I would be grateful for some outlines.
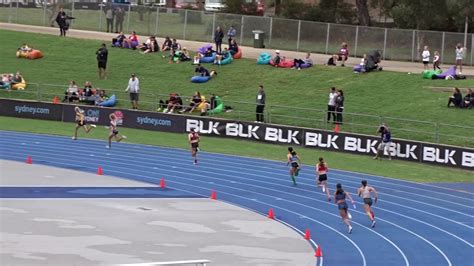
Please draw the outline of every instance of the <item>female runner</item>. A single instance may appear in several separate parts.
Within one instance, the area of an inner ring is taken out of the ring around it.
[[[375,215],[371,207],[373,203],[371,195],[371,193],[374,193],[374,203],[377,203],[378,198],[378,194],[375,188],[368,186],[366,180],[362,180],[361,182],[362,186],[357,190],[358,195],[363,198],[364,204],[364,209],[372,223],[370,227],[374,228],[376,223],[375,219]]]
[[[122,140],[127,138],[126,136],[120,135],[117,129],[117,123],[115,114],[111,113],[109,116],[110,120],[109,133],[107,149],[110,149],[111,147],[111,143],[113,137],[117,142],[120,142]]]
[[[316,172],[318,176],[317,185],[322,187],[322,191],[327,193],[326,194],[329,202],[330,201],[331,201],[329,189],[327,183],[327,176],[328,168],[326,163],[323,158],[322,156],[321,158],[320,156],[319,161],[316,165]]]
[[[301,162],[300,158],[297,154],[293,149],[294,148],[290,147],[288,148],[287,161],[287,166],[290,165],[291,165],[290,171],[290,175],[293,182],[293,185],[297,186],[295,176],[298,176],[300,170]]]
[[[200,138],[199,134],[194,130],[196,129],[191,129],[191,131],[188,135],[188,139],[189,143],[190,143],[192,156],[194,160],[193,164],[198,164],[197,155],[198,150],[199,152],[199,144]]]
[[[350,223],[350,220],[348,212],[348,206],[346,202],[346,197],[350,199],[354,206],[354,202],[352,198],[348,192],[345,192],[342,188],[342,186],[339,182],[336,186],[336,191],[334,195],[334,198],[335,202],[338,206],[339,211],[340,215],[343,220],[343,221],[348,227],[348,233],[351,234],[353,229]]]
[[[91,123],[90,128],[86,123],[84,112],[85,111],[81,109],[77,106],[74,108],[75,112],[75,120],[77,124],[75,127],[74,137],[73,135],[72,139],[75,140],[77,139],[77,133],[79,128],[84,128],[85,132],[88,133],[92,130],[91,129],[96,127],[96,125],[92,124]]]

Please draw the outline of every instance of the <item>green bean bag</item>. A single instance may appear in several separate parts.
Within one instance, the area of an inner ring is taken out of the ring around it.
[[[434,76],[441,73],[441,71],[439,70],[424,70],[422,74],[422,77],[425,79],[432,79],[433,77]]]
[[[220,61],[222,62],[219,64],[224,65],[229,64],[233,62],[233,58],[230,54],[228,57]]]
[[[224,109],[224,104],[220,97],[219,96],[215,96],[215,100],[216,106],[215,108],[207,112],[210,114],[214,114],[222,112]]]

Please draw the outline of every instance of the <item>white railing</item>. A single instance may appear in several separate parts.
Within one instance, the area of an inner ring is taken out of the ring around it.
[[[202,259],[200,260],[189,260],[177,261],[157,262],[142,263],[122,264],[118,264],[121,266],[148,266],[167,265],[177,265],[175,266],[182,265],[198,265],[205,266],[209,263],[211,263],[211,261],[209,260]]]

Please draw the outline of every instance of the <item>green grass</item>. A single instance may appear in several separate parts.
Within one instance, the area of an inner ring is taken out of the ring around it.
[[[0,30],[2,41],[0,73],[20,71],[31,85],[25,92],[12,92],[0,91],[0,97],[51,100],[55,94],[61,96],[70,80],[75,80],[80,84],[90,80],[95,87],[106,89],[109,95],[115,92],[119,99],[119,107],[129,107],[127,96],[124,92],[130,73],[135,72],[140,79],[142,92],[141,109],[154,110],[154,103],[160,98],[164,99],[169,92],[177,92],[185,96],[191,96],[194,91],[198,90],[205,95],[213,93],[221,96],[226,104],[233,106],[234,112],[218,115],[224,118],[243,120],[254,120],[254,102],[258,84],[264,84],[267,92],[267,118],[273,123],[287,124],[317,128],[332,128],[323,121],[327,102],[328,88],[334,86],[345,90],[345,122],[342,131],[373,134],[382,117],[391,126],[394,137],[435,142],[436,123],[474,127],[471,110],[447,109],[446,105],[449,92],[437,92],[423,87],[431,86],[452,87],[474,87],[474,83],[471,79],[456,81],[434,80],[423,80],[420,75],[408,75],[403,73],[387,72],[372,73],[365,75],[353,74],[350,68],[333,68],[319,65],[303,71],[257,66],[254,60],[236,60],[231,65],[215,67],[219,74],[215,79],[203,84],[193,84],[189,80],[194,73],[194,67],[188,63],[171,65],[160,54],[142,55],[136,51],[113,48],[109,49],[109,78],[105,80],[97,80],[95,52],[101,41],[84,40],[69,38],[59,38],[55,36]],[[439,142],[474,147],[474,140],[471,129],[454,128],[448,125],[440,125]],[[45,58],[38,60],[25,60],[15,58],[15,51],[25,41],[44,52]],[[33,83],[50,84],[65,84],[60,86],[42,85],[40,92]],[[387,117],[429,121],[425,123],[394,119]],[[292,109],[287,106],[306,109]]]
[[[303,148],[298,148],[298,152],[302,159],[305,171],[313,171],[313,166],[318,157],[324,157],[332,168],[391,177],[420,182],[474,182],[474,178],[471,171],[429,166],[417,163],[404,162],[396,160],[379,160],[375,161],[369,156],[354,155]],[[201,144],[204,151],[237,155],[283,161],[286,159],[286,147],[281,145],[262,144],[257,142],[209,137],[203,136]],[[10,130],[69,136],[73,135],[74,124],[69,123],[12,118],[0,116],[0,130]],[[186,135],[182,134],[167,133],[121,128],[121,132],[129,137],[127,141],[135,143],[182,148],[188,149]],[[86,136],[81,130],[79,137],[86,138],[103,139],[105,144],[105,140],[108,133],[103,127],[98,127]]]

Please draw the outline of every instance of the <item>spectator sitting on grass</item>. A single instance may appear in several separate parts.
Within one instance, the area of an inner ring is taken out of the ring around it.
[[[468,109],[472,109],[474,106],[474,90],[470,89],[468,89],[468,93],[465,96],[463,102],[463,107]]]
[[[103,102],[108,100],[108,96],[106,95],[106,91],[104,90],[100,90],[102,89],[97,88],[96,96],[95,105],[98,105]]]
[[[180,96],[176,93],[170,93],[169,98],[170,99],[165,101],[167,102],[163,102],[163,100],[160,100],[159,103],[160,109],[159,107],[158,112],[162,111],[162,109],[164,113],[172,113],[177,109],[181,109],[183,105],[183,102]]]
[[[280,50],[276,50],[275,53],[275,57],[273,59],[273,63],[275,67],[279,67],[278,66],[281,62],[282,60],[280,56]]]
[[[167,51],[171,50],[172,41],[171,41],[170,37],[166,36],[168,37],[165,37],[165,40],[163,44],[162,45],[161,50],[163,51]]]
[[[79,101],[79,97],[78,86],[77,86],[75,81],[73,80],[72,80],[69,85],[65,93],[65,98],[64,96],[63,102],[75,102]]]
[[[338,56],[337,54],[333,54],[332,57],[329,58],[327,62],[327,65],[330,66],[336,66],[336,61],[337,63]]]
[[[138,36],[137,36],[135,31],[133,31],[129,38],[124,39],[123,46],[123,47],[127,48],[136,49],[139,43],[138,40]]]
[[[191,60],[189,52],[186,47],[184,47],[181,52],[180,56],[177,62],[178,63],[184,61],[189,61]]]
[[[232,55],[233,55],[237,53],[239,48],[238,45],[234,39],[232,39],[229,46],[229,50],[231,54]]]
[[[18,52],[32,52],[30,51],[34,50],[25,43],[24,44],[16,50],[20,51]]]
[[[183,111],[181,112],[187,112],[192,113],[203,101],[203,97],[202,99],[201,95],[199,91],[196,91],[192,97],[191,100],[189,107],[188,107]]]
[[[199,63],[195,69],[195,73],[197,73],[201,76],[210,76],[210,72],[200,64]]]
[[[232,56],[227,48],[223,48],[225,49],[222,52],[222,53],[216,55],[216,57],[214,61],[214,64],[220,65],[222,60],[223,60],[231,56]]]
[[[157,41],[155,37],[153,36],[151,36],[147,41],[146,48],[143,53],[144,54],[155,52],[158,52],[159,50],[159,46]]]
[[[462,95],[460,91],[456,86],[453,90],[453,95],[449,97],[448,104],[447,106],[450,107],[451,103],[453,103],[455,107],[462,107],[462,99],[463,99]]]
[[[338,61],[342,61],[341,64],[341,66],[345,66],[345,62],[347,61],[349,53],[348,47],[347,43],[343,42],[339,51],[338,57]]]
[[[2,74],[2,78],[0,82],[0,88],[3,88],[9,90],[11,89],[11,83],[12,75],[10,74]]]
[[[123,43],[126,38],[126,36],[122,33],[124,32],[120,32],[118,36],[112,39],[112,46],[115,47],[122,47],[123,45]]]
[[[295,69],[301,70],[301,66],[304,64],[311,66],[313,65],[313,62],[311,58],[310,59],[311,54],[309,53],[307,53],[305,57],[306,58],[300,59],[294,59],[294,66],[291,68],[293,69],[297,68]]]
[[[173,39],[171,45],[170,50],[170,54],[172,58],[173,56],[174,55],[176,51],[180,51],[181,50],[181,46],[177,41],[176,39]]]

